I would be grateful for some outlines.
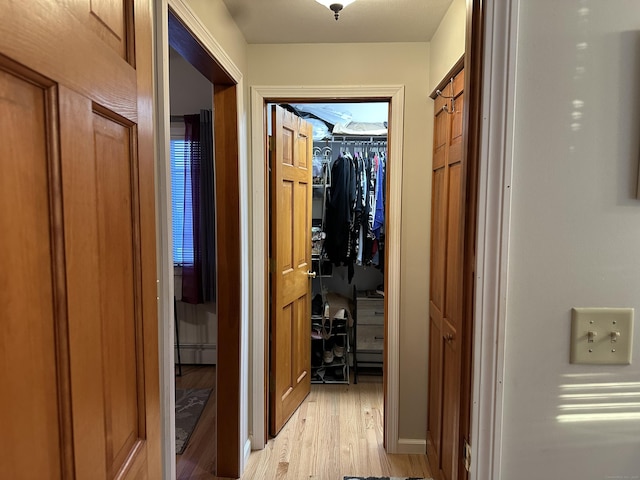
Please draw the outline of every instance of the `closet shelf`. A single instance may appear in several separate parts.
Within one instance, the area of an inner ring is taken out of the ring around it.
[[[312,365],[312,370],[315,370],[320,368],[341,367],[346,365],[346,356],[338,359],[334,359],[334,361],[330,363],[325,363],[324,361],[321,365],[315,366]]]

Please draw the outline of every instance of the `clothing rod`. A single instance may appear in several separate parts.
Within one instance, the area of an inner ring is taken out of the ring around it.
[[[313,143],[326,143],[324,144],[333,143],[347,143],[345,142],[354,143],[372,143],[376,142],[379,143],[383,142],[387,143],[387,136],[373,136],[369,137],[334,137],[330,139],[318,140]]]

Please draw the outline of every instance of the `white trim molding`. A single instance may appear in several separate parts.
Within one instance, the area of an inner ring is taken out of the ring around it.
[[[175,479],[176,467],[175,440],[175,394],[174,345],[175,340],[174,309],[174,280],[171,210],[170,153],[169,68],[168,45],[168,7],[167,0],[160,0],[154,4],[154,47],[155,109],[156,175],[155,183],[156,189],[156,211],[158,308],[159,362],[160,387],[161,443],[163,475],[164,480]]]
[[[501,470],[504,359],[507,297],[514,123],[516,54],[519,0],[488,0],[485,4],[485,25],[482,106],[483,114],[479,173],[478,223],[475,307],[473,394],[471,446],[474,450],[470,476],[470,480],[501,479]]]
[[[246,441],[244,445],[242,459],[242,470],[243,472],[247,463],[252,450],[252,440],[250,436]]]
[[[265,369],[265,341],[266,337],[264,315],[266,303],[265,292],[264,244],[259,237],[266,229],[265,208],[265,124],[264,111],[265,101],[293,99],[299,100],[310,99],[366,99],[387,100],[391,102],[390,134],[389,142],[391,159],[387,227],[387,247],[388,257],[387,272],[389,284],[385,289],[387,297],[387,394],[385,399],[386,419],[385,431],[387,452],[397,454],[399,449],[398,428],[399,402],[399,324],[401,201],[404,119],[404,85],[378,86],[360,86],[251,86],[251,153],[252,165],[251,202],[253,240],[251,274],[251,316],[253,320],[252,339],[252,409],[252,448],[256,451],[265,447],[265,417],[264,394],[266,386]]]
[[[426,455],[426,439],[410,439],[400,438],[398,441],[398,453],[405,454]]]
[[[185,344],[181,343],[180,346],[181,362],[184,364],[194,364],[215,365],[217,362],[217,346],[214,344],[209,344],[193,343]]]
[[[188,4],[183,0],[168,0],[168,6],[180,20],[209,53],[219,64],[233,79],[238,85],[243,77],[241,72],[222,47]]]

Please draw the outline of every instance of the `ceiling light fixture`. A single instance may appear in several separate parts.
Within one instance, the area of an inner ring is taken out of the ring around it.
[[[315,0],[324,6],[334,12],[335,19],[338,20],[340,12],[351,3],[355,2],[355,0],[344,0],[340,1],[330,0]]]

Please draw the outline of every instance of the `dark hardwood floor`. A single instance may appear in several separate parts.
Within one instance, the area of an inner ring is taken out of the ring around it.
[[[218,478],[212,473],[215,471],[216,439],[215,431],[216,425],[215,415],[216,411],[216,367],[207,365],[182,365],[182,377],[176,376],[176,388],[212,388],[213,390],[183,454],[176,456],[176,480],[212,480]]]

